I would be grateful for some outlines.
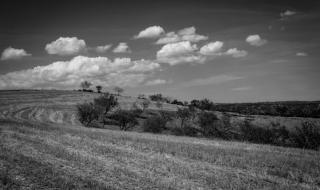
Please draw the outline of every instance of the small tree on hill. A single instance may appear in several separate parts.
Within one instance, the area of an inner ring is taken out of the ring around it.
[[[83,81],[83,83],[82,81],[80,85],[83,91],[85,91],[89,89],[92,84],[93,83],[91,83],[88,81]]]
[[[97,85],[96,88],[98,93],[101,93],[102,87],[101,85]]]
[[[116,86],[116,88],[115,86],[113,90],[115,91],[118,96],[120,96],[121,93],[123,93],[124,89],[120,87]]]
[[[104,115],[106,115],[110,110],[118,105],[118,102],[116,97],[115,96],[108,93],[105,93],[105,94],[95,99],[94,100],[94,104],[99,107],[100,107],[100,109],[104,110]]]
[[[138,122],[136,118],[136,114],[132,111],[128,110],[118,110],[109,117],[109,118],[114,120],[117,121],[118,124],[120,128],[120,130],[124,130],[125,131],[129,129],[134,127],[134,126],[138,124]]]
[[[185,122],[191,117],[191,113],[189,109],[187,108],[178,108],[177,115],[178,119],[179,117],[181,121],[181,123],[180,127],[183,128],[185,126]]]
[[[85,103],[83,104],[77,105],[77,114],[79,121],[83,124],[88,127],[93,121],[98,119],[101,112],[100,111],[93,103]]]

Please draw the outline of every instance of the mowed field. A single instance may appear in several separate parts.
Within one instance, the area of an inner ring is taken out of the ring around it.
[[[155,135],[146,133],[117,131],[113,130],[83,127],[77,120],[75,112],[77,103],[91,101],[100,94],[71,91],[0,91],[0,189],[200,189],[320,189],[320,152],[316,151],[237,142],[165,135]],[[120,105],[128,108],[137,99],[126,97],[119,97]],[[164,105],[163,109],[172,110],[178,109],[172,105]],[[156,108],[153,104],[150,108]]]

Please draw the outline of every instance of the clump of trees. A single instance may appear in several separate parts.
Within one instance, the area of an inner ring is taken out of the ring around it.
[[[80,87],[82,88],[82,91],[87,92],[92,92],[94,91],[89,88],[92,86],[92,83],[88,81],[84,81],[80,83]]]

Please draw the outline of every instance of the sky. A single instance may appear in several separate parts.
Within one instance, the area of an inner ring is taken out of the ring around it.
[[[297,100],[320,100],[320,83],[320,2],[316,0],[293,1],[289,0],[222,0],[148,1],[144,0],[92,1],[64,1],[60,0],[52,1],[35,0],[25,1],[10,0],[2,2],[0,9],[0,89],[79,89],[82,81],[86,80],[93,83],[92,89],[97,85],[101,85],[105,91],[110,90],[116,85],[125,89],[125,94],[133,95],[162,93],[163,95],[185,100],[208,98],[215,102],[247,102]]]

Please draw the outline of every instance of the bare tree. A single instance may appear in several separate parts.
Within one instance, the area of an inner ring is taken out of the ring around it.
[[[117,93],[118,96],[120,96],[121,93],[123,93],[124,89],[120,87],[116,86],[116,88],[115,86],[113,90]]]

